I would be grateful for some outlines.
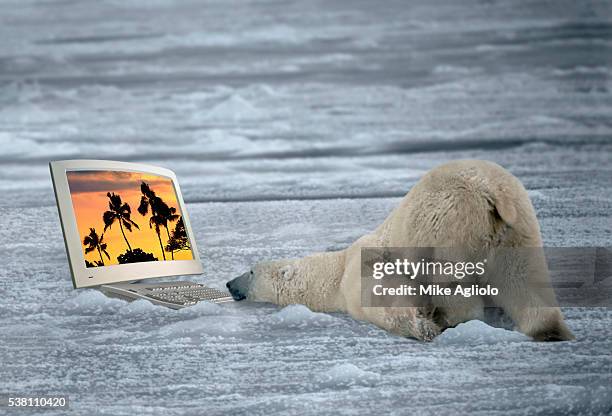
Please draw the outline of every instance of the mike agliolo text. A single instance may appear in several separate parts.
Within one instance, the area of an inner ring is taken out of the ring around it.
[[[405,284],[397,287],[386,287],[382,285],[373,285],[373,294],[376,296],[462,296],[468,298],[472,296],[497,296],[499,293],[499,289],[488,284],[484,286],[480,286],[475,284],[469,285],[458,285],[453,288],[443,286],[436,284],[421,285],[415,286]]]

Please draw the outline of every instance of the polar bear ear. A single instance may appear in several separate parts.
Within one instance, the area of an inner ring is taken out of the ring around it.
[[[508,225],[513,226],[517,219],[517,211],[514,202],[513,197],[507,189],[499,188],[496,193],[495,198],[495,208],[497,212],[503,221]]]
[[[285,266],[280,269],[280,273],[281,277],[285,280],[289,280],[293,278],[295,273],[294,269],[292,266],[288,265],[286,266]]]

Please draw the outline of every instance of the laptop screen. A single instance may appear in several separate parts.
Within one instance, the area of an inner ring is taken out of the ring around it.
[[[173,182],[170,178],[150,173],[114,170],[75,170],[66,172],[69,189],[86,268],[93,268],[120,264],[177,260],[193,260],[194,257]]]

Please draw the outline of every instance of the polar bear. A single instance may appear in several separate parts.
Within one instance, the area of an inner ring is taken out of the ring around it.
[[[361,293],[361,248],[369,247],[470,247],[476,250],[492,250],[499,247],[541,247],[542,243],[538,221],[527,193],[520,181],[502,167],[492,162],[477,160],[460,160],[441,165],[426,173],[408,193],[380,226],[371,233],[360,238],[344,250],[314,254],[303,258],[258,263],[248,272],[228,282],[227,286],[234,298],[276,303],[280,305],[303,304],[316,311],[349,313],[355,319],[367,321],[393,333],[426,341],[431,340],[445,329],[472,319],[483,319],[485,303],[483,297],[456,298],[440,307],[363,307]],[[545,257],[539,256],[527,266],[506,261],[492,273],[488,273],[487,280],[497,286],[502,294],[492,299],[496,306],[512,319],[517,329],[539,341],[553,341],[570,340],[575,338],[565,324],[560,310],[555,300],[544,305],[537,292],[529,289],[538,285],[550,285]]]

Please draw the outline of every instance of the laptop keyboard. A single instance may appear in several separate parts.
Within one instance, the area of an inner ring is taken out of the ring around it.
[[[149,287],[146,292],[146,296],[160,301],[183,306],[191,306],[201,301],[220,302],[232,300],[231,296],[229,293],[202,285],[193,283],[194,284],[184,284],[172,286]]]

